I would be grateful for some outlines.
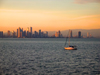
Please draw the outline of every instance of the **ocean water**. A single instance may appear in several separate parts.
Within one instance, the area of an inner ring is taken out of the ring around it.
[[[77,38],[71,38],[70,40],[71,45],[76,45],[78,49],[79,50],[64,50],[65,38],[31,38],[33,39],[27,38],[4,38],[0,38],[0,75],[100,75],[100,39],[93,38],[89,39]]]

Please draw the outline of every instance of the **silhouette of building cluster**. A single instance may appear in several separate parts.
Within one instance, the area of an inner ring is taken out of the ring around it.
[[[55,33],[52,37],[61,38],[63,37],[60,31],[59,29],[59,31]]]
[[[87,38],[89,38],[94,37],[89,33],[87,31]]]
[[[10,30],[8,30],[7,35],[8,38],[10,38],[13,37],[14,38],[16,37],[16,32],[15,31],[12,31],[12,34],[11,33]],[[11,36],[12,35],[12,36]]]
[[[33,37],[36,38],[48,38],[48,32],[47,31],[45,32],[41,32],[41,30],[39,30],[39,34],[37,31],[34,31]]]
[[[33,34],[32,29],[32,27],[28,28],[30,27],[27,27],[27,30],[22,30],[24,29],[19,27],[17,30],[17,32],[13,31],[12,32],[9,30],[7,31],[7,35],[3,35],[3,31],[0,31],[0,38],[4,38],[2,37],[7,38],[50,38],[48,37],[55,38],[62,38],[63,36],[60,31],[60,29],[57,33],[56,31],[55,34],[51,36],[48,36],[48,31],[43,32],[42,30],[41,32],[41,28],[38,32],[36,31],[35,30]],[[73,33],[71,29],[68,35],[66,33],[67,37],[74,38],[93,38],[93,36],[89,33],[87,31],[87,36],[83,36],[81,33],[81,31],[78,32],[78,34],[73,36]]]
[[[67,37],[73,38],[77,37],[78,38],[82,38],[81,31],[78,32],[78,37],[77,35],[75,36],[72,35],[72,29],[71,31],[70,29],[69,34]]]
[[[40,32],[34,31],[34,34],[32,34],[32,27],[30,27],[30,30],[28,26],[27,31],[26,30],[24,31],[22,30],[24,29],[19,27],[17,30],[17,38],[47,38],[48,36],[48,32],[47,31],[45,32],[41,32],[41,30],[38,31]]]

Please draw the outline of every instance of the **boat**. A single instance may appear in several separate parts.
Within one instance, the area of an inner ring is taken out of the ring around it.
[[[70,33],[69,35],[70,31],[70,29],[68,33],[69,37],[67,38],[66,39],[66,40],[64,48],[66,50],[77,50],[77,46],[74,46],[70,45]],[[67,39],[69,39],[68,46],[69,47],[66,47]]]
[[[67,47],[64,47],[65,50],[77,50],[77,47],[75,46],[71,46]]]

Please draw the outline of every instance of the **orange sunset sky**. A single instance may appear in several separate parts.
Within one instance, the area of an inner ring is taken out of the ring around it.
[[[40,28],[43,31],[56,31],[60,30],[77,29],[100,29],[100,0],[0,0],[0,31],[2,31],[7,32],[8,30],[13,31],[11,30],[17,31],[17,28],[20,27],[24,29],[25,31],[27,28],[28,27],[33,27],[33,31],[38,31]]]

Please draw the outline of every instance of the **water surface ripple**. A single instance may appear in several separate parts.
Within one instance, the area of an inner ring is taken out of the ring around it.
[[[26,39],[28,38],[23,39],[3,38],[4,39],[0,39],[0,75],[100,75],[100,64],[99,66],[100,60],[100,39],[93,39],[95,38],[89,39],[82,39],[72,38],[70,43],[73,45],[76,45],[78,48],[78,50],[72,51],[65,50],[63,49],[65,41],[65,38],[40,38]]]

